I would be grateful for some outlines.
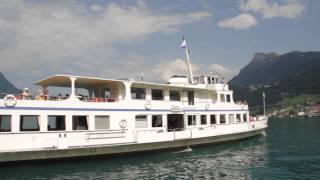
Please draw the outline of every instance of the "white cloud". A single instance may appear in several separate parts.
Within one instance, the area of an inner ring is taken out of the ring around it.
[[[122,45],[139,41],[154,33],[170,33],[178,31],[179,26],[199,21],[212,15],[206,11],[183,14],[163,14],[154,12],[146,7],[143,1],[138,1],[138,5],[134,6],[123,6],[113,3],[105,6],[92,4],[87,6],[78,2],[80,1],[64,1],[60,4],[59,1],[10,1],[2,1],[0,5],[0,54],[1,60],[0,69],[14,78],[26,80],[26,85],[44,76],[61,73],[99,76],[116,74],[116,77],[125,76],[135,71],[135,69],[124,67],[124,65],[115,61],[126,59],[119,50],[119,45]],[[37,73],[30,73],[37,71]]]
[[[296,1],[295,0],[291,0],[286,3],[287,4],[280,5],[276,3],[270,3],[269,4],[267,0],[245,0],[247,1],[242,1],[241,4],[240,9],[246,11],[251,11],[261,13],[264,18],[269,18],[282,17],[291,19],[295,18],[302,13],[305,9],[305,7]]]
[[[176,75],[188,75],[188,71],[186,63],[187,62],[179,58],[174,61],[170,61],[161,63],[156,66],[156,67],[151,69],[151,73],[149,72],[145,72],[145,74],[152,74],[154,75],[149,78],[153,78],[155,79],[160,76],[162,81],[164,82],[168,80],[171,76]],[[223,77],[227,80],[231,79],[233,76],[237,74],[237,72],[233,70],[227,68],[221,65],[213,63],[214,64],[192,64],[193,74],[196,75],[208,74],[212,72],[212,73],[221,77]]]
[[[238,30],[244,30],[250,28],[250,27],[258,25],[258,23],[255,17],[249,14],[243,13],[245,14],[239,14],[238,16],[234,17],[228,18],[219,22],[218,25],[220,27],[228,28],[232,28]]]

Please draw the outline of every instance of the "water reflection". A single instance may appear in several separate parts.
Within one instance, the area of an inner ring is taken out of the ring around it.
[[[164,152],[156,152],[145,154],[133,155],[125,157],[107,158],[99,160],[82,161],[78,161],[59,163],[41,164],[29,165],[31,164],[17,165],[12,169],[8,167],[0,170],[1,176],[3,178],[28,179],[30,178],[37,179],[126,179],[185,179],[189,178],[196,179],[202,178],[211,179],[252,179],[250,167],[255,166],[257,167],[265,165],[267,157],[267,148],[264,136],[257,137],[238,142],[234,142],[225,144],[213,145],[206,147],[187,149],[186,151]],[[19,172],[19,177],[17,177],[16,172]]]
[[[261,179],[265,180],[282,179],[312,179],[316,180],[320,179],[320,119],[315,119],[307,118],[305,119],[270,119],[269,126],[266,136],[260,136],[236,142],[208,146],[189,149],[181,151],[167,152],[156,152],[113,158],[105,158],[96,160],[80,161],[70,161],[57,163],[37,164],[32,163],[26,164],[6,166],[0,166],[0,179],[186,179],[252,179]]]

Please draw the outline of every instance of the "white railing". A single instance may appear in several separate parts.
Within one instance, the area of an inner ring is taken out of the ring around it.
[[[86,133],[85,138],[87,140],[98,139],[102,139],[117,138],[121,138],[125,137],[125,132],[128,130],[108,130],[108,131],[92,132]]]

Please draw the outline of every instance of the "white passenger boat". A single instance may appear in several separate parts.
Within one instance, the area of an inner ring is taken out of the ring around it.
[[[188,61],[190,76],[174,76],[165,84],[142,82],[143,81],[109,79],[66,75],[56,75],[39,81],[35,84],[45,89],[49,87],[70,88],[70,96],[66,99],[59,97],[43,97],[39,99],[20,98],[16,95],[8,95],[0,101],[0,162],[78,157],[97,155],[103,155],[146,151],[185,147],[240,139],[262,134],[267,127],[268,118],[263,115],[255,117],[249,116],[248,105],[234,102],[233,97],[233,91],[229,89],[228,84],[219,82],[217,76],[205,75],[193,77],[188,56]],[[78,92],[87,92],[87,96],[79,96]]]

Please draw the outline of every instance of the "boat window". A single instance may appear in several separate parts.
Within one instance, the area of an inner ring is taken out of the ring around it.
[[[48,118],[48,127],[47,125],[48,131],[57,131],[64,130],[66,129],[65,124],[65,116],[60,116],[62,115],[57,116],[53,115],[49,115]]]
[[[212,84],[215,84],[214,78],[212,76],[211,80]]]
[[[152,127],[162,127],[162,115],[152,115]]]
[[[110,116],[102,116],[98,115],[100,116],[95,116],[95,129],[110,129]]]
[[[246,122],[247,120],[247,114],[245,112],[243,115],[243,121]]]
[[[178,91],[170,90],[170,101],[180,101],[181,99],[180,91]]]
[[[220,94],[220,100],[221,102],[225,102],[225,95],[224,94]]]
[[[188,105],[194,105],[194,91],[188,91]]]
[[[212,84],[211,79],[211,77],[207,77],[207,82],[208,80],[207,84]]]
[[[88,130],[87,116],[73,116],[72,118],[73,126],[73,130]]]
[[[215,114],[211,114],[210,117],[210,124],[216,124],[216,115]]]
[[[196,125],[196,115],[188,115],[188,126],[192,126]]]
[[[229,114],[229,123],[234,123],[234,114]]]
[[[206,125],[207,123],[207,115],[201,115],[201,125]]]
[[[135,118],[135,127],[138,128],[147,128],[148,126],[147,116],[145,115],[137,115]]]
[[[152,96],[152,100],[163,100],[163,90],[159,89],[153,89],[151,90]]]
[[[241,122],[241,114],[236,114],[236,120],[237,122]]]
[[[225,124],[226,122],[226,115],[224,114],[220,114],[220,124]]]
[[[39,125],[39,121],[38,123],[39,116],[35,115],[21,115],[20,118],[20,131],[38,131],[40,130]]]
[[[144,88],[131,87],[131,95],[132,99],[146,99],[146,89]]]
[[[11,130],[11,116],[9,115],[0,115],[0,132],[10,132]]]
[[[231,102],[231,98],[230,94],[227,94],[226,97],[227,102]]]

